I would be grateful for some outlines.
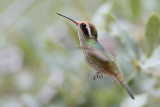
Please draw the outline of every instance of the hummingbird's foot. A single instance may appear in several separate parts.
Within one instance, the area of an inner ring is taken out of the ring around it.
[[[103,77],[103,73],[102,75],[101,72],[96,72],[93,77],[94,81],[96,78],[101,79]]]

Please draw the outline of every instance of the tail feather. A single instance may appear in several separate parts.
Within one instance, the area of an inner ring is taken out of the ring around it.
[[[122,85],[125,90],[132,99],[135,100],[135,98],[133,94],[130,89],[126,83],[123,84],[125,85]]]
[[[134,100],[135,100],[135,98],[133,94],[127,85],[123,80],[121,81],[115,76],[114,75],[110,75],[111,78],[117,83],[122,86],[130,97]]]

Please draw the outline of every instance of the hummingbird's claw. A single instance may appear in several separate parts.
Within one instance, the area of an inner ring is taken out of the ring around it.
[[[94,81],[96,78],[101,79],[103,77],[103,73],[102,75],[101,72],[99,72],[95,73],[95,75],[93,77]]]
[[[97,75],[97,78],[99,78],[99,75]]]

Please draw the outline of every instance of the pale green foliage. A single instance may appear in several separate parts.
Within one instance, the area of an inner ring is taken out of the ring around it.
[[[156,14],[154,14],[150,16],[147,23],[145,33],[147,41],[149,44],[147,44],[148,48],[148,55],[150,56],[152,52],[156,46],[158,41],[158,39],[160,35],[160,20],[158,15]]]
[[[160,103],[160,40],[160,20],[159,13],[160,11],[159,0],[91,0],[15,0],[1,0],[0,5],[0,107],[154,107],[159,107]],[[124,90],[107,76],[95,81],[92,78],[95,72],[86,64],[81,52],[78,47],[79,43],[78,35],[76,26],[68,20],[61,17],[56,14],[57,12],[61,13],[74,19],[79,21],[86,20],[94,23],[98,31],[98,38],[101,39],[109,36],[115,38],[118,44],[117,62],[126,82],[135,95],[136,100],[134,102],[124,91]]]

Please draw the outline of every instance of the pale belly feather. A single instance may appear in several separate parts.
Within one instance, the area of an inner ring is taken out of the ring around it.
[[[82,52],[88,65],[92,68],[98,72],[102,72],[100,73],[107,75],[108,74],[108,70],[109,72],[111,68],[109,67],[109,63],[103,61],[98,59],[98,58],[95,57],[89,54],[84,50],[82,48]]]

